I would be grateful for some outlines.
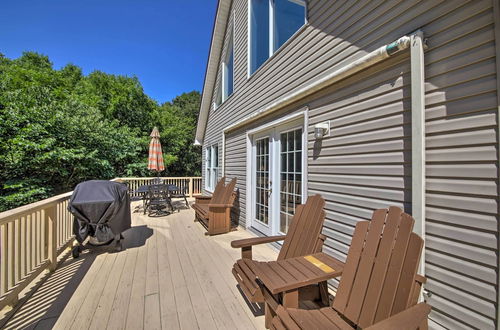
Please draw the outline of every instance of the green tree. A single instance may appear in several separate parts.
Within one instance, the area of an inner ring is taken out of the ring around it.
[[[70,64],[56,71],[48,57],[32,52],[27,52],[17,59],[11,60],[0,54],[0,211],[12,208],[70,190],[79,182],[90,179],[108,179],[118,176],[137,176],[146,175],[149,134],[154,124],[160,127],[168,168],[167,175],[198,175],[201,165],[200,150],[192,145],[200,96],[198,92],[184,94],[160,106],[145,94],[137,78],[112,75],[97,71],[85,77],[78,66]]]
[[[157,124],[160,130],[162,147],[168,156],[166,160],[167,171],[167,175],[178,176],[182,175],[197,176],[201,175],[201,148],[193,145],[198,111],[200,106],[201,98],[200,92],[193,91],[176,97],[171,102],[167,102],[161,105],[153,119]]]

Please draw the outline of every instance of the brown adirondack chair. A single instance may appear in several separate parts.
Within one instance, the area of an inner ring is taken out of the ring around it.
[[[326,236],[321,233],[325,216],[324,207],[325,201],[319,194],[308,198],[305,204],[297,206],[295,214],[291,222],[287,235],[251,238],[233,241],[231,243],[232,248],[242,248],[242,259],[239,259],[233,266],[232,272],[237,281],[248,300],[254,303],[262,303],[265,301],[262,290],[256,282],[256,276],[252,265],[255,261],[252,260],[252,246],[262,244],[284,240],[283,245],[278,256],[278,260],[302,256],[321,251]],[[318,295],[323,294],[323,298],[327,299],[326,282],[318,288]]]
[[[412,231],[414,219],[396,207],[392,207],[388,210],[375,210],[372,221],[362,221],[357,224],[337,292],[331,307],[308,311],[277,306],[277,315],[272,319],[271,329],[349,329],[358,328],[375,330],[380,329],[427,329],[427,316],[430,311],[430,306],[424,303],[416,304],[424,278],[416,274],[424,241]]]
[[[195,203],[191,206],[195,211],[195,221],[199,221],[207,230],[207,235],[215,235],[229,232],[231,229],[231,209],[233,206],[235,197],[234,190],[237,178],[232,179],[229,184],[225,185],[225,176],[217,184],[212,195],[213,196],[199,196],[195,198]]]

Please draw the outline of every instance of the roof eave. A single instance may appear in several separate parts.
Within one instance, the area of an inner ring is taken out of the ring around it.
[[[216,15],[213,27],[209,53],[207,61],[202,96],[199,113],[195,137],[194,145],[201,145],[203,144],[208,117],[211,106],[211,102],[216,80],[218,66],[223,47],[224,37],[228,21],[228,16],[232,0],[219,0],[218,2]]]

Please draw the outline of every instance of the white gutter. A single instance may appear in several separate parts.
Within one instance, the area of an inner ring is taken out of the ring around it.
[[[380,47],[348,65],[328,74],[327,75],[288,94],[263,108],[247,117],[225,128],[223,132],[227,132],[236,129],[282,108],[290,104],[314,93],[347,77],[359,72],[368,67],[372,66],[393,55],[409,47],[411,36],[404,36],[391,43]]]

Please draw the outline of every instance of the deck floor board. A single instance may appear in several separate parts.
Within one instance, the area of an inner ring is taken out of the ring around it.
[[[162,217],[151,218],[138,212],[133,213],[131,230],[125,232],[124,250],[120,252],[84,252],[79,259],[68,258],[55,272],[51,274],[26,303],[18,309],[5,325],[5,329],[30,328],[79,329],[264,329],[264,315],[255,316],[240,292],[231,273],[232,264],[240,257],[240,250],[230,248],[230,241],[255,236],[242,228],[224,235],[206,236],[204,227],[194,221],[194,212],[190,209]],[[254,258],[261,260],[274,260],[278,253],[269,245],[254,247]]]

